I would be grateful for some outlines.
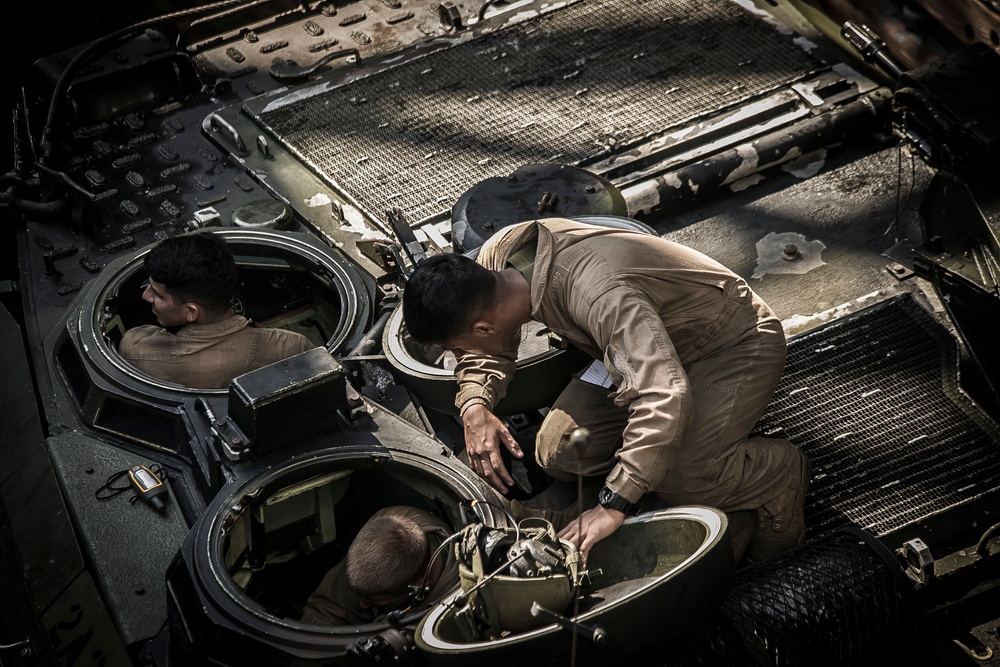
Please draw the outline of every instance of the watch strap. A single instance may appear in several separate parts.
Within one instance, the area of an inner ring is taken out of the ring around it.
[[[638,513],[638,505],[629,501],[618,494],[612,491],[605,485],[601,490],[598,497],[599,504],[607,509],[613,509],[622,512],[627,515],[634,515]]]

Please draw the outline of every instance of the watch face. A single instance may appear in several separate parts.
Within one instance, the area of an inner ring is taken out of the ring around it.
[[[612,491],[607,487],[603,487],[599,493],[598,500],[599,504],[607,509],[613,509],[628,514],[633,514],[636,510],[636,506]]]

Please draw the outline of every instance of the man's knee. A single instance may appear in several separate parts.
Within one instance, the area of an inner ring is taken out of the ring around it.
[[[567,413],[557,408],[549,411],[542,423],[536,436],[535,455],[538,465],[552,478],[564,481],[575,479],[576,473],[581,467],[580,452],[570,445],[570,436],[577,427],[575,420]]]
[[[584,427],[567,412],[560,409],[552,409],[546,416],[536,436],[535,455],[538,465],[553,478],[566,481],[574,480],[579,473],[586,477],[602,476],[609,472],[615,463],[615,454],[622,443],[622,429],[615,424],[597,422]],[[583,440],[574,440],[574,433],[582,428],[585,434]]]

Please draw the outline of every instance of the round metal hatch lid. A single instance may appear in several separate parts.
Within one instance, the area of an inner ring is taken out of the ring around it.
[[[291,208],[283,202],[272,199],[265,199],[252,202],[243,205],[234,210],[232,216],[232,225],[242,228],[288,230],[294,226],[294,219]]]
[[[464,193],[456,203],[452,215],[452,244],[456,252],[467,252],[478,247],[498,229],[520,222],[551,217],[574,218],[578,216],[627,216],[627,204],[623,196],[611,182],[601,176],[577,167],[554,164],[535,164],[520,167],[507,176],[483,180]]]

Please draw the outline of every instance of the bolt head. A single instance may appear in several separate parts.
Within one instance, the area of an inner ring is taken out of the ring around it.
[[[781,253],[782,258],[786,260],[791,261],[797,260],[801,258],[801,254],[799,250],[796,245],[792,244],[786,244]]]

